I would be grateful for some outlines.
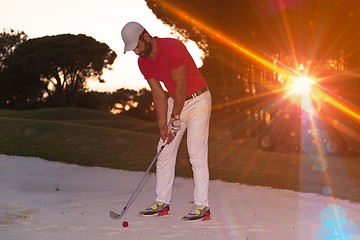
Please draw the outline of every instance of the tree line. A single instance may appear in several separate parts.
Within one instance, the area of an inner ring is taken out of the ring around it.
[[[52,36],[48,36],[32,39],[27,39],[26,33],[12,30],[9,32],[4,31],[0,36],[0,48],[1,52],[0,59],[0,81],[1,97],[0,101],[1,107],[7,107],[21,109],[26,109],[34,103],[41,101],[49,102],[53,106],[75,106],[77,94],[85,90],[84,88],[86,81],[90,78],[94,78],[102,81],[101,76],[104,69],[109,69],[116,57],[116,53],[112,50],[104,43],[100,43],[91,37],[81,34],[77,35],[67,34]]]
[[[274,114],[281,106],[282,91],[286,82],[276,70],[272,69],[268,64],[298,73],[301,65],[304,70],[302,74],[315,77],[335,71],[335,76],[342,71],[348,71],[360,73],[360,1],[336,0],[323,1],[319,0],[306,0],[300,1],[286,0],[282,1],[262,0],[226,0],[222,1],[214,0],[205,1],[201,0],[145,0],[148,6],[159,19],[170,27],[184,38],[194,41],[206,54],[203,66],[200,70],[207,80],[212,93],[214,104],[212,118],[218,123],[232,127],[235,122],[237,127],[243,125],[247,128],[259,129],[263,122],[263,113]],[[342,88],[346,93],[341,95],[359,107],[360,102],[360,77],[355,77],[350,84],[340,81],[336,81],[328,86],[330,91]],[[250,56],[249,51],[260,56],[260,60]],[[350,93],[355,96],[350,99]]]
[[[264,61],[275,66],[297,70],[303,64],[307,75],[317,74],[328,68],[338,71],[350,71],[359,72],[360,60],[360,29],[358,25],[360,18],[360,2],[341,0],[330,0],[326,2],[319,0],[289,1],[251,0],[232,1],[200,0],[146,0],[148,6],[158,18],[186,39],[195,41],[206,54],[200,71],[206,79],[213,96],[213,106],[212,123],[228,126],[237,125],[242,129],[247,128],[259,129],[263,122],[265,113],[273,114],[279,105],[284,84],[280,74],[239,49],[253,51],[259,54]],[[86,92],[83,83],[90,77],[103,81],[101,77],[102,69],[110,67],[117,55],[108,46],[84,35],[60,35],[27,40],[25,35],[14,32],[18,41],[9,47],[7,55],[0,55],[0,91],[7,88],[7,92],[1,92],[0,107],[15,108],[27,108],[33,104],[44,103],[53,106],[103,105],[99,102],[109,102],[107,109],[114,109],[111,93]],[[121,94],[125,94],[126,102],[121,103],[122,108],[133,101],[140,105],[136,107],[129,107],[129,111],[119,109],[123,114],[133,112],[136,116],[140,111],[152,113],[152,98],[146,90],[133,93],[128,98],[123,89]],[[354,79],[348,89],[355,93],[360,92],[360,85],[358,79]],[[354,101],[350,100],[357,104],[360,95],[354,94]],[[156,31],[149,28],[150,34],[156,35]],[[233,41],[225,44],[224,37]],[[139,101],[146,101],[143,106]],[[133,100],[140,97],[145,99]]]
[[[147,120],[154,121],[155,117],[153,109],[151,92],[144,88],[137,91],[129,89],[119,89],[114,92],[103,92],[89,91],[85,90],[86,81],[93,79],[103,82],[102,75],[103,69],[110,69],[116,57],[116,53],[105,44],[97,41],[91,37],[81,34],[77,35],[67,34],[30,39],[23,31],[5,30],[0,35],[0,108],[20,110],[48,107],[82,107],[110,111]]]

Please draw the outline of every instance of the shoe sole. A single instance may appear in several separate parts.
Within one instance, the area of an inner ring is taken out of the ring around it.
[[[162,211],[164,212],[160,212],[156,214],[157,213],[148,215],[139,214],[139,216],[144,217],[157,217],[162,216],[169,215],[169,211]]]
[[[182,221],[189,222],[205,221],[211,220],[210,213],[209,215],[205,215],[204,217],[197,219],[192,220],[188,219],[186,219],[182,218]]]

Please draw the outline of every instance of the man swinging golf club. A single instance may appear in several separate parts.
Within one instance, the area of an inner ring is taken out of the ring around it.
[[[211,107],[211,95],[206,82],[198,70],[191,56],[182,42],[176,39],[153,37],[138,22],[129,22],[123,28],[121,34],[125,44],[124,53],[132,51],[139,56],[138,62],[139,68],[151,89],[160,132],[160,139],[158,145],[158,150],[167,138],[167,145],[157,159],[156,170],[156,196],[155,203],[140,212],[140,216],[161,216],[169,213],[175,172],[175,166],[178,149],[185,130],[187,129],[187,145],[194,178],[194,205],[188,214],[183,217],[182,221],[201,220],[210,220],[210,212],[208,196],[209,182],[208,157],[208,138]],[[159,81],[162,81],[171,96],[168,99]]]

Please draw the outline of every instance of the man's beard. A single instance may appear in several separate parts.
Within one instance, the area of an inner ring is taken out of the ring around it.
[[[144,52],[143,50],[140,54],[139,52],[139,56],[143,58],[144,59],[148,58],[151,52],[152,48],[152,46],[150,42],[144,41],[145,46],[144,47]]]

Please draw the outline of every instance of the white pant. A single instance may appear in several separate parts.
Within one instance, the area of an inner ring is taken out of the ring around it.
[[[194,204],[209,206],[208,194],[209,186],[208,152],[208,145],[209,125],[211,109],[211,95],[209,90],[195,98],[185,101],[184,107],[181,113],[181,129],[171,143],[164,148],[157,161],[156,168],[156,200],[170,205],[175,172],[175,166],[179,145],[186,129],[187,129],[187,147],[193,172],[194,184]],[[168,98],[168,120],[172,112],[174,102],[173,98]],[[161,138],[158,145],[158,150],[161,146],[163,141]]]

